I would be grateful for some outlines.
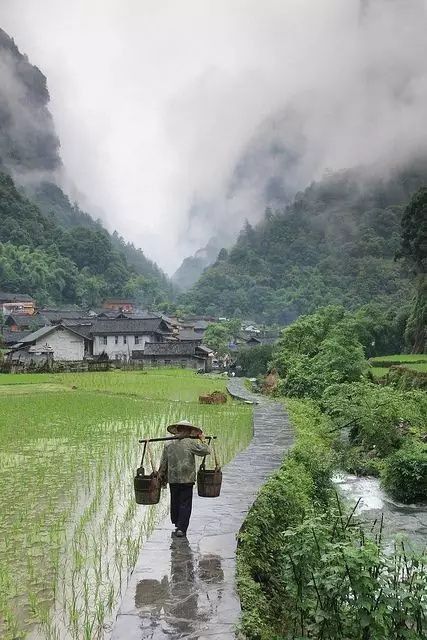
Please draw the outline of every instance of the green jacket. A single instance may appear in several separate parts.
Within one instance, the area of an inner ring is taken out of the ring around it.
[[[210,447],[199,440],[188,438],[182,438],[170,442],[164,447],[159,470],[159,475],[170,483],[195,483],[196,477],[195,455],[202,457],[211,453]]]

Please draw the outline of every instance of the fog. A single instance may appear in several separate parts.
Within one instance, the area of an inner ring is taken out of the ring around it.
[[[426,1],[420,0],[162,0],[0,0],[0,24],[13,38],[22,52],[47,75],[54,121],[60,140],[67,188],[84,194],[81,204],[138,246],[168,272],[174,271],[183,258],[206,244],[211,236],[237,233],[244,220],[257,221],[267,205],[282,203],[328,169],[337,169],[368,163],[385,172],[427,149],[427,37]]]

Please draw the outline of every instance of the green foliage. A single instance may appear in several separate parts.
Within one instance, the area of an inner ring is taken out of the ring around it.
[[[426,353],[427,347],[427,337],[426,333],[427,321],[427,278],[425,274],[419,274],[416,279],[416,291],[411,303],[410,312],[405,331],[405,341],[407,346],[411,349],[413,353]]]
[[[254,347],[241,349],[238,351],[236,365],[241,367],[242,375],[249,377],[256,377],[265,374],[267,370],[269,362],[271,361],[273,352],[273,345],[259,345]]]
[[[201,313],[210,305],[214,314],[232,316],[237,308],[245,315],[268,322],[291,323],[298,315],[311,313],[321,306],[338,304],[353,309],[374,301],[388,307],[405,305],[411,295],[407,271],[393,259],[400,244],[400,225],[404,204],[408,201],[415,189],[426,183],[426,168],[413,166],[411,170],[392,177],[389,182],[376,181],[359,170],[344,171],[329,175],[297,195],[292,205],[274,212],[268,211],[264,219],[254,228],[246,224],[233,248],[211,267],[206,269],[196,284],[181,300],[192,312]]]
[[[203,340],[206,345],[207,345],[220,356],[224,355],[230,351],[229,347],[229,343],[233,341],[240,329],[241,323],[237,318],[232,320],[210,324],[206,330]]]
[[[326,389],[321,398],[321,407],[332,420],[337,429],[347,426],[351,428],[350,435],[351,442],[366,451],[371,451],[380,458],[389,455],[401,446],[405,437],[422,435],[426,423],[427,413],[427,395],[420,391],[399,391],[391,387],[378,385],[367,382],[349,384],[333,385]]]
[[[385,488],[396,499],[405,502],[413,502],[425,500],[427,496],[427,444],[420,442],[411,442],[386,459],[382,480]]]
[[[411,266],[417,274],[425,274],[427,270],[427,187],[422,187],[412,197],[403,214],[401,224],[401,242],[399,256],[405,259]]]
[[[238,588],[242,606],[242,629],[247,640],[289,640],[324,637],[330,640],[399,640],[424,637],[426,630],[425,599],[427,595],[425,561],[410,554],[403,546],[390,553],[381,542],[381,531],[366,532],[335,499],[330,482],[332,468],[330,419],[312,401],[290,400],[287,404],[296,432],[296,444],[278,472],[267,481],[250,511],[239,536],[238,555]]]
[[[145,259],[142,252],[127,244],[116,234],[111,237],[104,228],[70,203],[67,197],[56,186],[46,183],[39,198],[43,206],[48,208],[49,198],[53,199],[53,208],[45,215],[22,193],[18,192],[10,176],[0,172],[0,288],[13,292],[18,291],[33,295],[40,304],[79,304],[85,306],[98,306],[104,297],[111,295],[133,295],[146,305],[166,300],[172,291],[164,276],[157,267]],[[57,224],[58,219],[62,225],[65,219],[69,221],[67,230]],[[125,252],[132,257],[133,266],[126,261]],[[84,226],[74,224],[83,222]]]
[[[310,316],[302,316],[291,325],[284,330],[275,350],[273,363],[282,379],[277,390],[284,395],[318,397],[330,384],[359,380],[367,366],[362,346],[358,339],[351,319],[342,307],[327,307]]]
[[[415,364],[407,366],[394,366],[388,369],[386,378],[387,384],[392,385],[401,390],[405,390],[418,389],[427,391],[427,362],[425,363]]]
[[[426,348],[427,302],[427,280],[426,276],[427,268],[427,187],[418,190],[411,199],[403,214],[401,224],[401,245],[397,257],[403,258],[416,275],[416,293],[413,299],[406,334],[407,344],[411,346],[414,353],[424,353]]]

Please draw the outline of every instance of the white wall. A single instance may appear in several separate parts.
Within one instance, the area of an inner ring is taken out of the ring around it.
[[[139,335],[139,344],[135,344],[135,335],[126,335],[127,344],[124,344],[124,335],[118,335],[118,344],[115,343],[115,335],[110,335],[105,338],[107,338],[107,344],[104,344],[104,336],[94,336],[93,353],[95,355],[99,355],[104,352],[112,359],[118,357],[122,358],[124,357],[128,358],[132,356],[132,350],[143,350],[144,348],[145,342],[153,342],[154,335]]]
[[[83,360],[84,356],[84,338],[66,330],[56,330],[56,331],[41,338],[36,343],[36,347],[40,347],[47,344],[53,349],[55,361],[74,361]]]

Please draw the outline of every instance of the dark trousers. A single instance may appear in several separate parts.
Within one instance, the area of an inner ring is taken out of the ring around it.
[[[192,509],[193,487],[192,483],[178,484],[172,483],[170,485],[171,505],[170,514],[172,523],[180,530],[184,533],[187,531],[190,519]]]

